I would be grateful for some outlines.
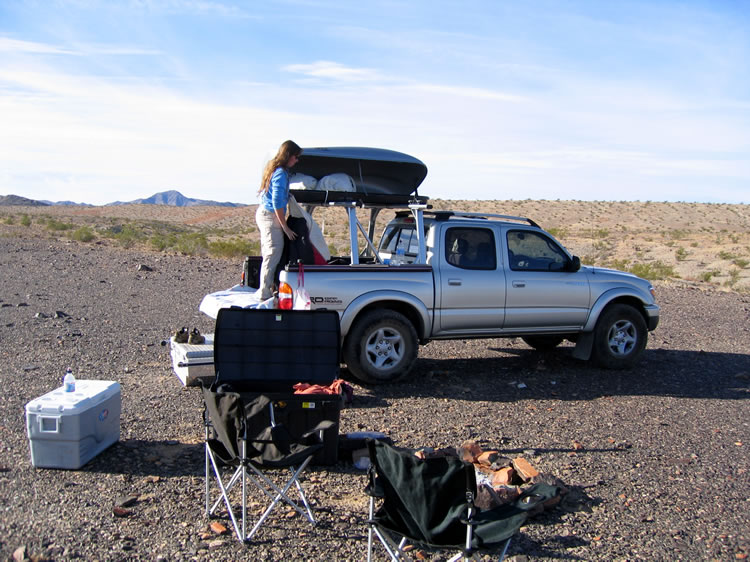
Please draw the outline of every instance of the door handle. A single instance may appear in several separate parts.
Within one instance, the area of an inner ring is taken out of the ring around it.
[[[448,284],[451,286],[461,286],[462,283],[460,279],[448,279]]]
[[[526,283],[523,281],[513,281],[512,284],[513,287],[518,288],[522,288],[526,286]]]

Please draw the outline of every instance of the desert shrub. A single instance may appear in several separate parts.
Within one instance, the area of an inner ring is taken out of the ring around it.
[[[131,224],[127,224],[123,225],[115,225],[106,230],[106,235],[112,238],[120,245],[128,249],[137,243],[142,242],[146,239],[146,235],[142,230]]]
[[[256,255],[260,253],[259,243],[247,240],[235,238],[236,239],[214,241],[209,243],[208,248],[209,252],[213,255],[221,257],[241,257],[249,255]]]
[[[173,234],[158,233],[153,235],[149,238],[149,242],[156,250],[160,251],[164,251],[175,245],[176,241],[176,236]]]
[[[202,233],[184,233],[176,237],[176,241],[174,246],[176,250],[184,254],[193,255],[205,252],[208,248],[208,241],[206,235]]]
[[[750,263],[750,261],[746,259],[742,258],[737,258],[733,260],[733,264],[741,269],[743,269],[747,267]]]
[[[671,277],[678,277],[674,270],[674,267],[658,260],[654,262],[646,264],[634,264],[627,270],[631,273],[648,280],[662,280]]]
[[[676,250],[675,255],[677,261],[683,261],[687,258],[688,254],[684,247],[681,246]]]
[[[15,224],[15,220],[13,216],[14,215],[10,215],[6,217],[3,222],[7,225],[11,225]]]
[[[28,214],[23,214],[20,220],[20,224],[23,226],[27,227],[31,226],[32,222],[31,219]]]
[[[566,237],[568,233],[567,232],[564,228],[555,227],[551,227],[546,231],[548,232],[553,236],[558,239],[562,239]]]
[[[721,259],[724,260],[732,260],[736,258],[736,254],[723,250],[719,252],[717,256]]]
[[[700,275],[700,279],[705,282],[710,282],[713,277],[719,275],[721,271],[717,270],[712,270],[704,272]]]
[[[627,271],[630,263],[629,260],[623,259],[616,259],[609,262],[609,267],[613,268],[618,270]]]
[[[92,241],[95,237],[94,233],[90,227],[86,226],[82,226],[71,233],[70,238],[77,241],[82,242],[88,242]]]
[[[673,230],[666,232],[665,231],[665,236],[670,238],[674,240],[679,240],[683,239],[687,236],[687,232],[685,230],[677,229],[673,229]]]
[[[729,280],[725,281],[725,285],[729,287],[733,287],[739,280],[740,276],[740,269],[736,268],[730,268],[729,272]]]
[[[66,223],[53,218],[48,218],[46,224],[46,229],[53,231],[66,231],[71,229],[74,225],[70,223]]]
[[[599,229],[592,231],[592,236],[593,238],[604,239],[608,237],[610,233],[608,229]]]

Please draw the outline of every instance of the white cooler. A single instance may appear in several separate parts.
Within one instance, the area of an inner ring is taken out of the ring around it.
[[[119,440],[120,430],[121,398],[120,384],[114,381],[76,380],[76,392],[68,393],[61,387],[29,402],[26,406],[27,430],[30,442],[31,459],[33,466],[47,468],[78,469],[105,449]]]
[[[204,334],[205,344],[176,343],[173,336],[170,341],[170,349],[174,371],[184,386],[198,386],[201,379],[208,382],[215,377],[213,350],[213,340],[214,334]]]

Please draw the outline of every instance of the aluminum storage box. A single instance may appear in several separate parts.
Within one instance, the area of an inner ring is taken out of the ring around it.
[[[112,381],[76,380],[76,392],[68,393],[61,387],[29,402],[26,406],[26,421],[33,467],[45,468],[78,469],[105,449],[119,440],[120,430],[121,398],[120,383]]]
[[[213,351],[214,334],[204,334],[205,344],[176,343],[173,335],[170,340],[170,350],[174,372],[184,386],[197,386],[202,382],[209,386],[215,375]]]

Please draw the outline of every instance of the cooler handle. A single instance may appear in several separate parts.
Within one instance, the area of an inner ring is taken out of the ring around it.
[[[39,416],[38,419],[39,425],[39,429],[40,433],[60,433],[61,416]]]

